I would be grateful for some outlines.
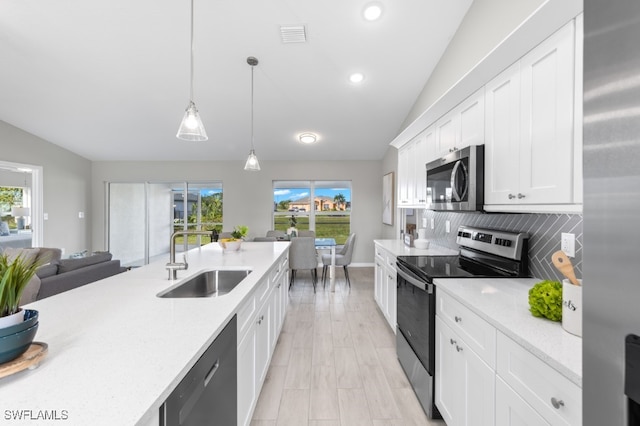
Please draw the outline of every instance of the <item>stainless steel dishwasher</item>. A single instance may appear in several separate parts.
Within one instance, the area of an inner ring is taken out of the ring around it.
[[[175,389],[160,408],[160,426],[202,426],[206,425],[225,426],[235,426],[237,422],[237,335],[236,316],[234,316],[219,335]]]

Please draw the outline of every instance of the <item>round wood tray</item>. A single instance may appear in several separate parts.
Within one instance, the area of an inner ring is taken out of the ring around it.
[[[48,344],[41,342],[33,342],[29,348],[20,357],[0,365],[0,379],[26,369],[32,369],[36,368],[48,352]]]

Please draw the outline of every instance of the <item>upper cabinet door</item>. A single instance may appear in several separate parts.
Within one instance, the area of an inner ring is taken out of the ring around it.
[[[554,34],[520,60],[521,90],[520,115],[520,166],[519,191],[520,203],[533,204],[541,204],[572,203],[573,188],[574,60],[574,25],[573,21]]]
[[[519,144],[519,124],[520,86],[520,66],[517,62],[503,72],[486,85],[485,94],[485,204],[508,204],[516,202],[518,190]]]
[[[479,145],[484,143],[485,137],[484,123],[485,113],[485,102],[484,87],[483,87],[464,101],[455,110],[459,118],[459,137],[456,143],[458,149],[473,145]]]
[[[452,110],[436,122],[436,134],[437,152],[438,156],[443,156],[460,148],[458,145],[459,125],[459,116]]]

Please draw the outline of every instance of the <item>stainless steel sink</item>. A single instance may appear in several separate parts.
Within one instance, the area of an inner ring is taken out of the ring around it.
[[[234,289],[242,280],[248,276],[251,270],[213,270],[203,272],[189,279],[175,288],[166,290],[158,294],[157,297],[166,298],[182,298],[213,297],[220,296],[228,293]]]

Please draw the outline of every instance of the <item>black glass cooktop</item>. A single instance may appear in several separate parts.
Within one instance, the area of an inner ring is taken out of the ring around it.
[[[481,278],[504,277],[514,276],[508,271],[487,265],[462,256],[457,255],[455,256],[398,256],[397,261],[410,269],[413,273],[430,282],[434,278]]]

